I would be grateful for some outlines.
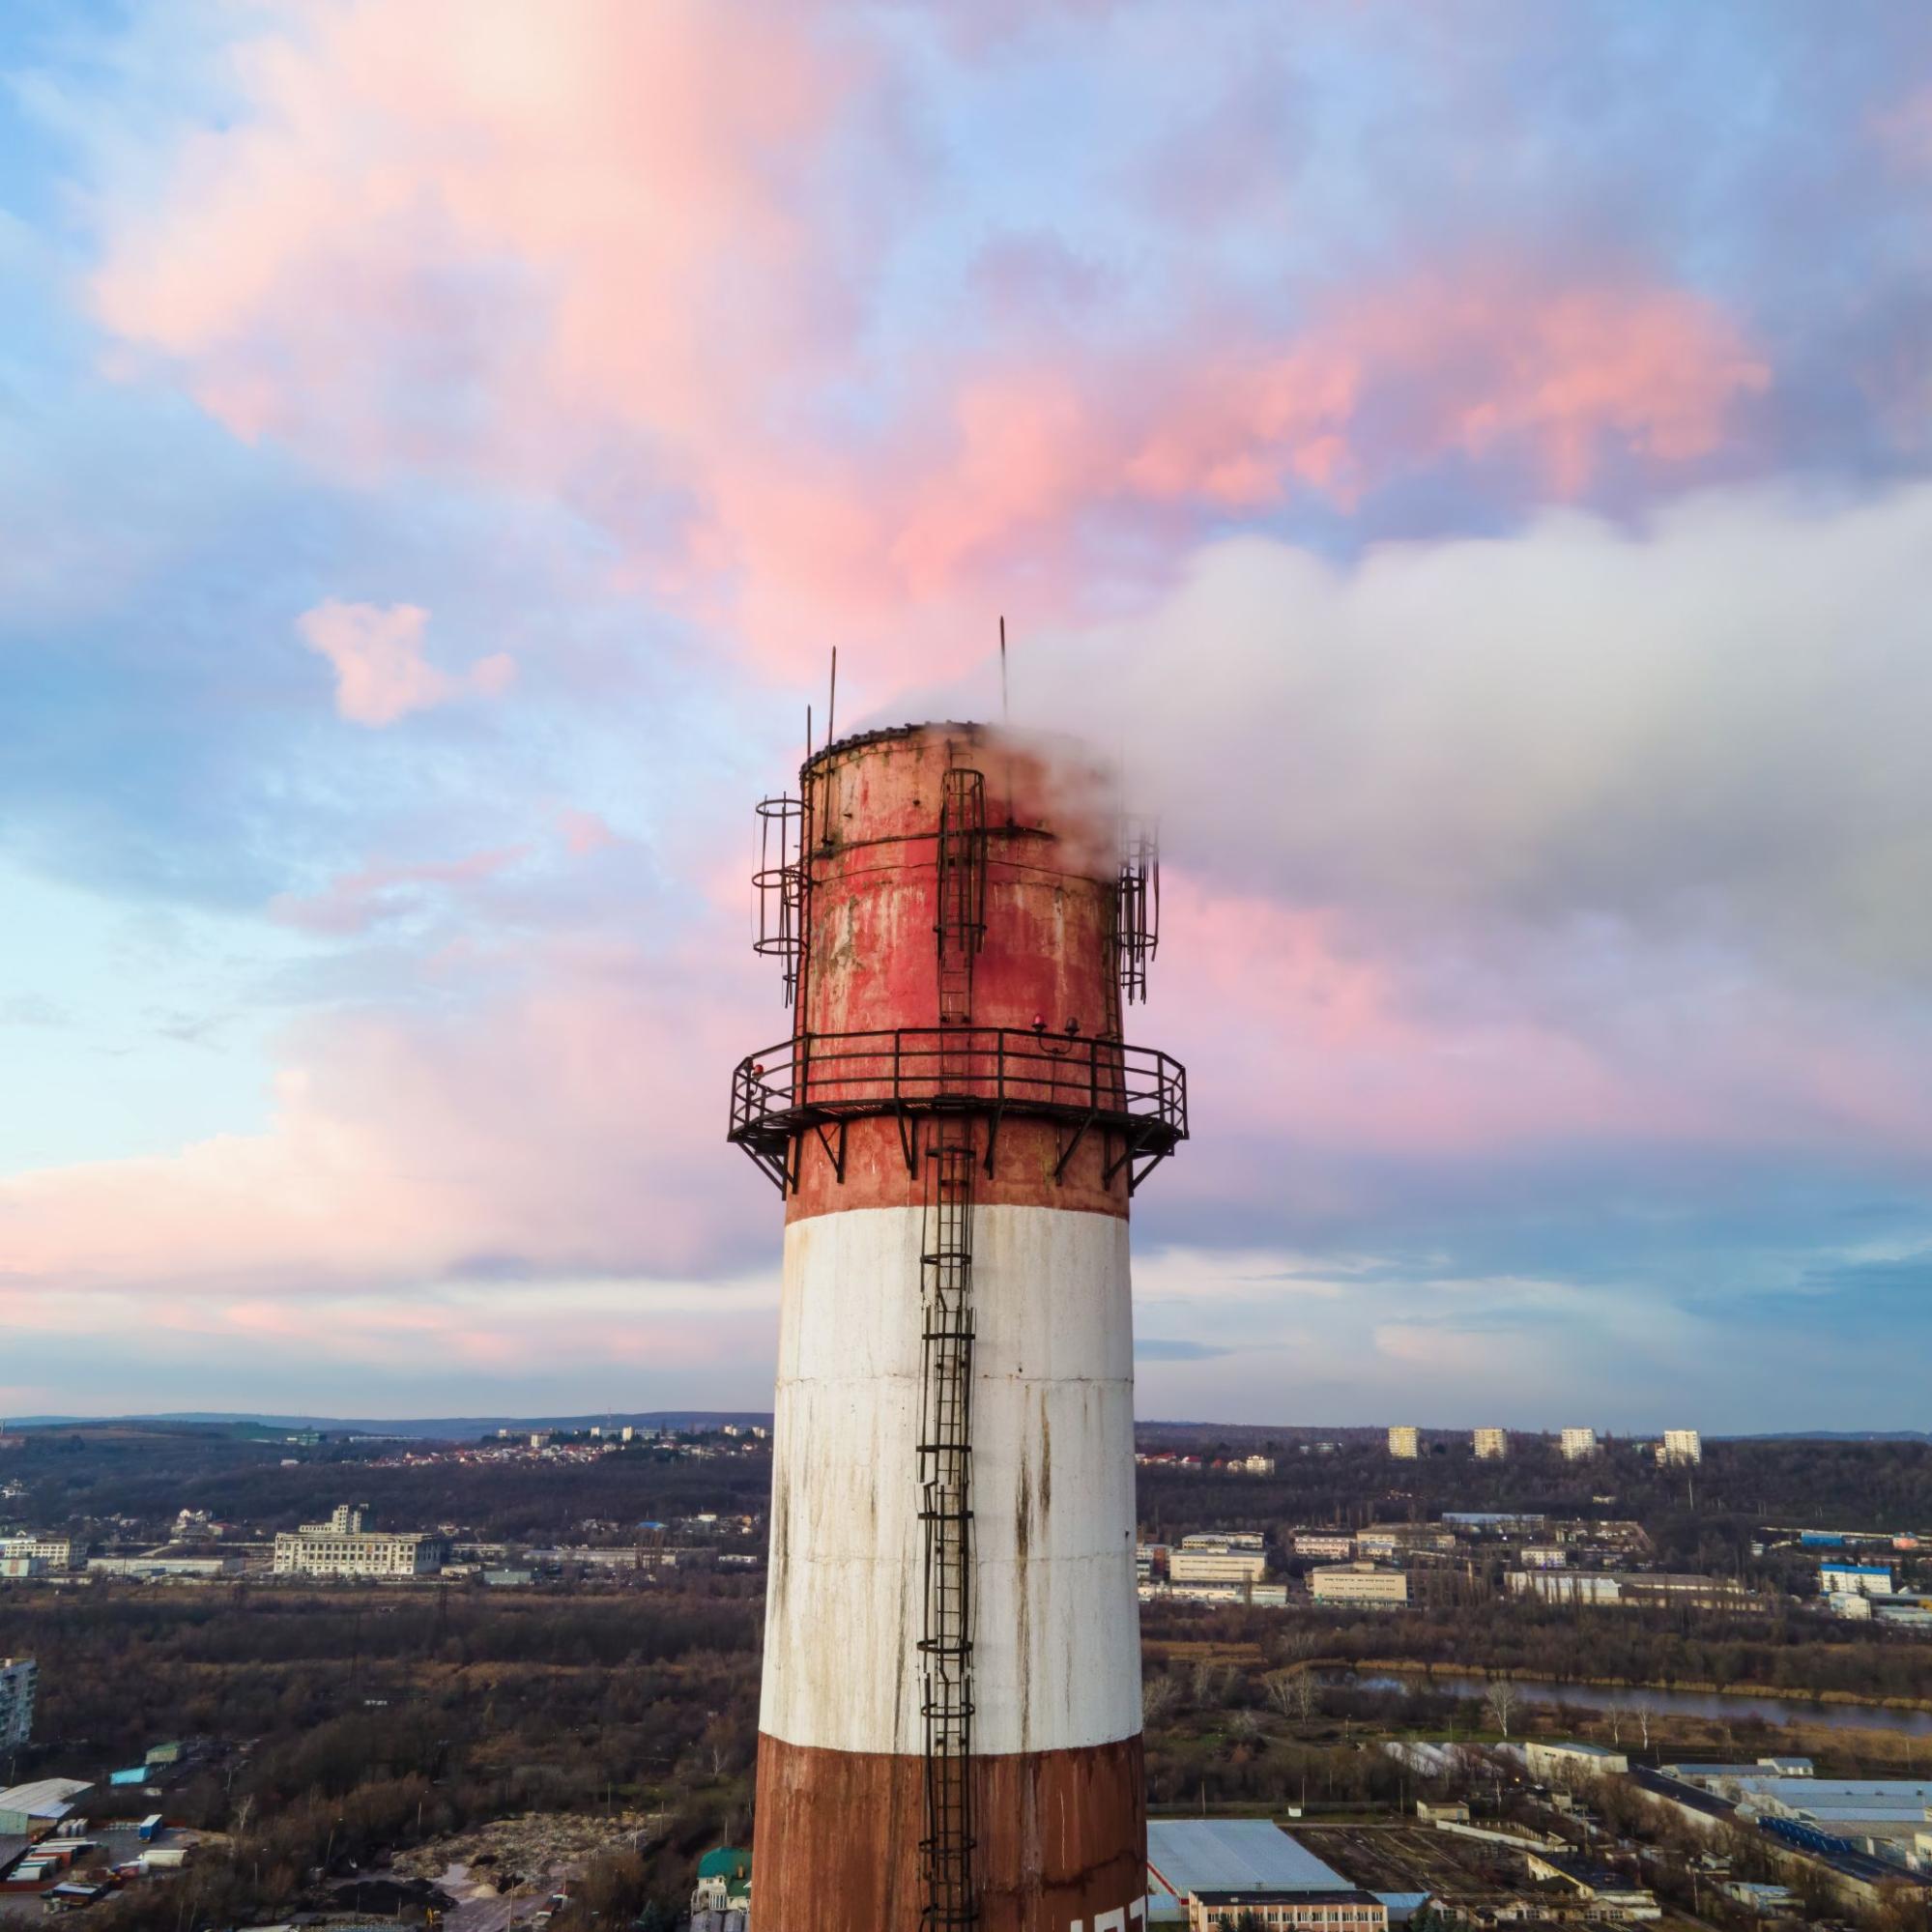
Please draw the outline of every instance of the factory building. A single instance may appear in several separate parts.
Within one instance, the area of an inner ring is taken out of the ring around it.
[[[1412,1426],[1391,1426],[1387,1434],[1388,1453],[1392,1458],[1409,1460],[1419,1459],[1421,1453],[1419,1428]]]
[[[1560,1433],[1560,1451],[1565,1459],[1574,1461],[1589,1459],[1599,1454],[1599,1443],[1595,1427],[1566,1427]]]
[[[1405,1606],[1409,1600],[1407,1575],[1402,1572],[1379,1569],[1365,1564],[1318,1568],[1310,1572],[1311,1595],[1317,1604],[1364,1604],[1383,1606]]]
[[[1651,1572],[1620,1572],[1567,1570],[1523,1570],[1509,1572],[1506,1581],[1511,1594],[1565,1604],[1638,1608],[1682,1607],[1763,1611],[1767,1602],[1734,1579],[1692,1573]]]
[[[56,1828],[73,1812],[73,1801],[93,1787],[88,1781],[57,1778],[46,1778],[0,1790],[0,1838],[16,1837],[36,1839]]]
[[[1491,1460],[1505,1459],[1508,1456],[1509,1442],[1507,1429],[1499,1427],[1479,1427],[1474,1429],[1472,1438],[1474,1454],[1477,1459]]]
[[[328,1522],[302,1525],[297,1531],[278,1533],[274,1543],[274,1574],[349,1578],[390,1579],[435,1574],[443,1556],[442,1540],[429,1533],[385,1533],[368,1528],[367,1506],[344,1504],[336,1507]]]
[[[1664,1432],[1656,1452],[1656,1460],[1661,1466],[1697,1466],[1702,1462],[1701,1433],[1694,1429],[1669,1429]]]
[[[1148,1823],[1146,1923],[1184,1923],[1191,1932],[1211,1932],[1257,1923],[1280,1932],[1387,1932],[1388,1907],[1373,1894],[1358,1889],[1267,1820],[1155,1819]],[[1142,1915],[1137,1911],[1126,1922],[1139,1924]]]
[[[0,1658],[0,1750],[10,1750],[25,1745],[31,1738],[38,1680],[38,1666],[32,1658]]]
[[[1128,1198],[1187,1135],[1183,1070],[1125,1032],[1157,943],[1158,876],[1150,838],[1121,821],[1111,778],[1075,745],[937,722],[869,732],[808,750],[796,794],[764,800],[755,946],[779,962],[792,1030],[735,1069],[729,1135],[781,1193],[785,1219],[769,1563],[753,1848],[759,1923],[792,1932],[911,1932],[922,1926],[1033,1932],[1124,1924],[1144,1911],[1144,1809],[1136,1561]]]

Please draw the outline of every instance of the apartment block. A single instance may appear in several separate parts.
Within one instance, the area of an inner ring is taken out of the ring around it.
[[[12,1750],[28,1743],[32,1729],[38,1675],[36,1662],[30,1658],[0,1658],[0,1750]]]

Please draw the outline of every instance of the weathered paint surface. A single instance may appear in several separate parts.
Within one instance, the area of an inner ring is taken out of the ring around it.
[[[922,1912],[917,1845],[923,1830],[922,1765],[918,1758],[818,1750],[761,1736],[753,1867],[758,1922],[791,1932],[914,1932]],[[1137,1736],[1088,1749],[978,1760],[974,1777],[983,1932],[1068,1932],[1075,1923],[1127,1923],[1145,1889],[1141,1743]]]
[[[1066,761],[1055,763],[975,728],[961,725],[824,754],[807,769],[814,843],[801,1020],[815,1035],[936,1024],[937,1017],[937,838],[945,772],[956,765],[982,769],[987,779],[986,935],[974,969],[972,1019],[977,1025],[1029,1027],[1037,1016],[1056,1030],[1073,1019],[1088,1036],[1118,1030],[1118,998],[1110,944],[1117,860],[1093,776]]]
[[[974,1290],[977,1314],[973,1427],[975,1751],[1021,1754],[1121,1740],[1140,1729],[1138,1611],[1134,1583],[1132,1331],[1126,1225],[1116,1217],[997,1205],[975,1211]],[[918,1753],[922,1562],[917,1456],[921,1366],[918,1211],[879,1209],[814,1218],[788,1228],[782,1306],[762,1730],[789,1742],[851,1752]]]

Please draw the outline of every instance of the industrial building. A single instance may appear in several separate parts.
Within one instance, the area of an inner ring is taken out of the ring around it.
[[[1147,1826],[1147,1923],[1183,1923],[1193,1932],[1258,1922],[1269,1928],[1305,1928],[1305,1932],[1386,1932],[1389,1909],[1375,1895],[1356,1888],[1269,1820],[1154,1819]]]
[[[1664,1915],[1653,1891],[1614,1866],[1599,1864],[1558,1853],[1530,1851],[1524,1855],[1528,1875],[1537,1882],[1557,1887],[1574,1895],[1593,1918],[1616,1920],[1658,1920]]]
[[[1415,1460],[1421,1456],[1420,1430],[1413,1426],[1393,1426],[1387,1430],[1388,1454],[1396,1459]]]
[[[246,1566],[243,1556],[185,1556],[157,1550],[135,1555],[88,1558],[86,1569],[91,1575],[116,1575],[147,1580],[213,1580],[241,1574]]]
[[[1697,1466],[1702,1462],[1701,1433],[1694,1429],[1671,1429],[1665,1431],[1657,1449],[1656,1459],[1661,1466]]]
[[[1589,1459],[1599,1454],[1599,1443],[1595,1427],[1566,1427],[1560,1433],[1560,1451],[1565,1459],[1574,1461]]]
[[[1479,1427],[1474,1429],[1472,1438],[1474,1454],[1477,1459],[1495,1460],[1507,1458],[1509,1447],[1508,1431],[1501,1427]]]
[[[1825,1563],[1820,1566],[1820,1586],[1826,1594],[1854,1594],[1867,1598],[1890,1596],[1894,1590],[1894,1573],[1889,1565],[1843,1563]]]
[[[389,1579],[435,1574],[440,1566],[444,1547],[440,1538],[428,1533],[386,1533],[368,1528],[367,1506],[339,1504],[327,1523],[302,1525],[297,1531],[277,1534],[274,1544],[274,1574],[351,1578]]]
[[[1507,1586],[1512,1595],[1539,1597],[1547,1601],[1567,1604],[1640,1608],[1682,1607],[1763,1611],[1767,1603],[1735,1579],[1689,1573],[1654,1572],[1591,1572],[1572,1570],[1520,1570],[1507,1572]]]
[[[1183,1600],[1230,1606],[1285,1608],[1288,1600],[1288,1587],[1284,1582],[1243,1581],[1183,1581],[1165,1584],[1146,1582],[1139,1585],[1139,1594],[1141,1601]]]
[[[1758,1821],[1774,1838],[1807,1849],[1848,1851],[1912,1869],[1920,1868],[1920,1838],[1928,1836],[1928,1819],[1932,1819],[1932,1783],[1917,1779],[1852,1780],[1782,1775],[1768,1772],[1726,1778],[1724,1791],[1738,1805],[1740,1816]]]
[[[26,1744],[31,1738],[38,1680],[38,1666],[32,1658],[0,1658],[0,1750],[11,1750]]]
[[[1217,1582],[1258,1583],[1266,1573],[1267,1563],[1263,1537],[1249,1533],[1204,1533],[1185,1536],[1180,1546],[1168,1553],[1168,1577],[1177,1584]]]
[[[1407,1575],[1401,1572],[1375,1568],[1368,1563],[1319,1568],[1309,1572],[1312,1598],[1317,1604],[1362,1604],[1381,1606],[1406,1605],[1409,1600]]]
[[[1151,836],[1120,817],[1112,777],[1078,747],[960,722],[879,729],[808,749],[796,793],[763,801],[755,946],[779,966],[790,1033],[735,1067],[729,1136],[781,1194],[785,1222],[769,1562],[753,1847],[758,1922],[792,1932],[911,1932],[920,1925],[1014,1932],[1124,1924],[1144,1910],[1144,1793],[1136,1569],[1129,1208],[1131,1195],[1187,1137],[1185,1074],[1174,1060],[1126,1035],[1158,944],[1158,872]]]
[[[73,1810],[72,1801],[92,1788],[88,1781],[58,1778],[46,1778],[0,1790],[0,1837],[36,1838],[59,1826]]]
[[[1569,1783],[1614,1773],[1626,1773],[1629,1768],[1627,1754],[1586,1742],[1530,1739],[1522,1745],[1525,1765],[1532,1774],[1548,1782]]]

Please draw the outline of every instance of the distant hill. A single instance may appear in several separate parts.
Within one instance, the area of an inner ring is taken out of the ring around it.
[[[491,1432],[499,1428],[581,1430],[593,1427],[719,1427],[725,1424],[770,1427],[771,1413],[693,1411],[603,1412],[575,1416],[501,1414],[468,1417],[380,1419],[274,1415],[255,1412],[170,1412],[117,1416],[8,1416],[0,1426],[10,1428],[100,1428],[108,1427],[202,1427],[284,1433],[310,1430],[338,1435],[401,1436],[429,1439],[464,1439]]]

